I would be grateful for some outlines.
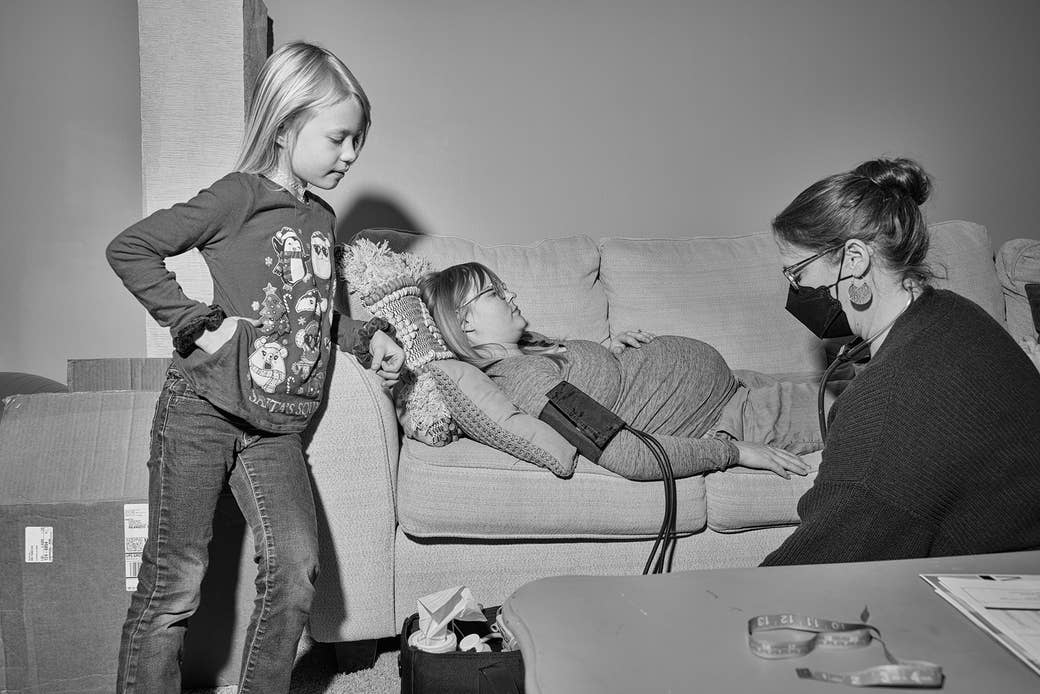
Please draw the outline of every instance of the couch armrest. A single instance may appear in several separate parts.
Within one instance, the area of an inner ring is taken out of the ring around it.
[[[385,637],[396,633],[394,602],[394,541],[396,525],[395,493],[399,446],[398,424],[392,402],[375,374],[361,367],[351,355],[337,352],[331,368],[325,405],[308,432],[307,455],[313,478],[321,546],[320,571],[310,623],[310,636],[321,642],[351,641]]]
[[[996,255],[996,272],[1004,295],[1006,325],[1011,335],[1016,338],[1035,335],[1035,330],[1025,292],[1025,283],[1040,283],[1040,240],[1030,239],[1014,239],[1003,243]]]

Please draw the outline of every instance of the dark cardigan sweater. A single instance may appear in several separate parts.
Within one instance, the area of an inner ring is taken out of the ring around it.
[[[832,407],[825,449],[816,482],[797,504],[801,524],[785,542],[765,559],[763,565],[826,563],[969,554],[1040,548],[1040,374],[1011,336],[976,304],[947,290],[927,290],[899,317],[879,351]]]

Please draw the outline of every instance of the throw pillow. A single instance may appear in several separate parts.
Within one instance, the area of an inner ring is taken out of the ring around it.
[[[433,361],[455,357],[443,342],[441,335],[420,296],[417,280],[430,269],[427,260],[409,253],[397,253],[390,250],[386,242],[377,244],[365,239],[356,239],[350,246],[339,245],[336,250],[336,263],[339,276],[348,283],[348,291],[359,296],[362,303],[373,315],[384,319],[394,327],[396,337],[405,351],[405,364],[407,370],[393,393],[398,418],[406,435],[432,446],[443,446],[455,438],[450,413],[431,376],[422,368]]]
[[[457,360],[444,360],[429,364],[428,371],[433,374],[455,422],[466,435],[473,439],[526,461],[547,468],[559,477],[567,478],[573,475],[577,458],[577,449],[548,424],[520,410],[485,373],[473,365]]]
[[[418,374],[405,368],[398,383],[392,391],[392,395],[399,423],[405,436],[435,447],[443,446],[457,439],[459,435],[458,429],[451,412],[433,376],[424,370]]]

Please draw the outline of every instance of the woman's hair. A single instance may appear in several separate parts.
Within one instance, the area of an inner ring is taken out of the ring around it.
[[[772,222],[773,233],[783,242],[816,251],[854,239],[865,241],[878,253],[884,266],[898,275],[902,281],[920,285],[927,285],[936,275],[925,260],[929,245],[929,235],[920,206],[927,200],[931,191],[931,178],[917,162],[906,158],[869,160],[849,172],[833,175],[814,183],[799,194]]]
[[[491,357],[485,348],[493,345],[471,345],[462,327],[462,323],[470,307],[457,308],[463,303],[470,299],[478,292],[490,286],[504,286],[499,277],[487,267],[477,262],[469,262],[448,267],[441,271],[428,274],[419,283],[421,295],[441,333],[447,347],[462,360],[483,368],[499,360]],[[564,357],[555,354],[560,344],[537,333],[525,331],[517,344],[525,354],[544,355],[559,361]]]
[[[280,47],[267,59],[257,78],[249,112],[246,119],[242,148],[234,170],[246,173],[268,173],[278,168],[279,150],[276,139],[281,132],[285,133],[290,151],[300,129],[314,114],[317,109],[336,104],[348,98],[357,98],[362,110],[362,132],[358,134],[357,150],[362,148],[370,123],[371,109],[369,100],[358,81],[346,66],[331,52],[314,44],[302,42],[290,42]]]

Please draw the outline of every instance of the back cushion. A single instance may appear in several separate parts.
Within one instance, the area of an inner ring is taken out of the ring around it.
[[[611,333],[639,328],[660,334],[677,334],[700,339],[718,348],[732,368],[752,369],[769,373],[818,371],[828,364],[823,344],[785,310],[788,283],[781,273],[781,261],[771,232],[738,237],[699,237],[679,240],[610,238],[601,240],[601,281],[608,295]],[[996,277],[988,233],[984,227],[969,222],[953,221],[932,225],[929,258],[939,275],[948,275],[934,284],[953,290],[979,303],[989,313],[1003,323],[1002,298]]]
[[[1029,239],[1013,239],[1004,243],[999,250],[997,257],[997,272],[1004,296],[1007,325],[1010,334],[1016,338],[1033,335],[1040,331],[1040,321],[1035,326],[1026,293],[1025,284],[1040,283],[1040,241]]]
[[[939,278],[933,283],[936,287],[949,289],[976,302],[1000,323],[1004,324],[1004,305],[1001,287],[996,274],[993,251],[987,229],[983,226],[971,222],[955,220],[930,225],[930,245],[928,259]]]
[[[386,240],[393,251],[408,252],[427,258],[436,270],[458,263],[476,261],[490,267],[518,296],[516,301],[530,324],[530,329],[553,338],[603,340],[608,336],[606,295],[599,281],[599,249],[591,238],[584,236],[545,240],[532,245],[501,245],[483,246],[463,238],[427,235],[389,229],[367,229],[356,235],[377,242]],[[354,297],[349,297],[350,314],[355,317],[367,317],[365,310]]]
[[[601,280],[607,292],[612,333],[640,328],[659,334],[673,334],[696,338],[715,346],[733,368],[751,369],[772,373],[814,371],[826,367],[821,342],[784,310],[788,284],[782,274],[778,251],[770,233],[736,237],[700,237],[681,240],[647,239],[604,239],[601,243],[602,262]]]

